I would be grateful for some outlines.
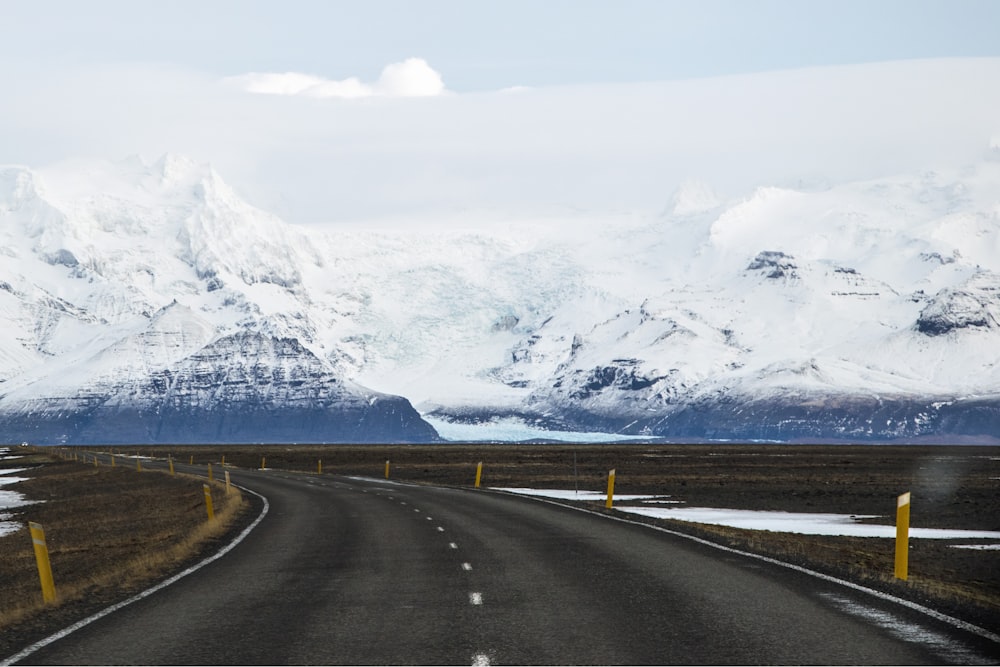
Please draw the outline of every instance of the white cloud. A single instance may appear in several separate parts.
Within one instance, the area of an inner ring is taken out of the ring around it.
[[[795,187],[943,168],[990,154],[999,134],[1000,87],[983,84],[1000,79],[1000,59],[956,59],[808,69],[674,82],[530,88],[514,94],[501,92],[434,95],[417,103],[375,88],[402,91],[393,71],[368,86],[374,104],[326,103],[307,91],[327,81],[318,77],[286,78],[287,93],[250,94],[207,73],[147,64],[100,66],[82,63],[54,68],[43,62],[0,61],[0,161],[38,167],[71,157],[117,159],[137,153],[151,160],[168,151],[209,163],[248,200],[297,224],[400,218],[415,221],[435,220],[451,212],[486,209],[519,215],[566,207],[591,211],[662,211],[679,185],[690,178],[706,183],[723,200],[748,195],[760,184]],[[401,70],[404,82],[421,81],[421,67]],[[418,90],[434,91],[436,79],[430,76]]]
[[[387,65],[375,83],[367,84],[354,77],[338,81],[298,72],[274,73],[252,73],[226,78],[226,82],[250,93],[321,98],[342,98],[349,99],[375,96],[396,97],[422,97],[440,95],[446,91],[441,75],[420,58],[409,58],[404,61]]]

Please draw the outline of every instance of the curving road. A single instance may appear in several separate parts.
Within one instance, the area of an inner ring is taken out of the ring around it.
[[[19,664],[901,664],[969,664],[998,661],[1000,644],[865,592],[666,532],[552,504],[493,492],[396,484],[382,480],[231,469],[232,480],[267,497],[271,508],[256,528],[233,551],[169,586],[20,658]]]

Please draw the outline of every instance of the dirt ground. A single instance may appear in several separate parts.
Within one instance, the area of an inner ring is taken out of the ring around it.
[[[483,461],[482,486],[554,488],[604,491],[609,469],[616,469],[616,494],[653,493],[702,507],[877,515],[875,522],[894,524],[897,496],[908,491],[912,494],[912,526],[1000,531],[1000,448],[967,446],[737,445],[448,445],[324,446],[279,445],[140,447],[106,449],[118,453],[168,457],[184,463],[262,467],[317,473],[321,461],[323,474],[382,476],[388,459],[393,480],[472,487],[477,463]],[[677,521],[648,519],[652,523],[742,549],[779,558],[887,591],[1000,633],[1000,551],[952,548],[953,543],[970,544],[976,540],[911,539],[908,581],[893,578],[893,539],[830,537],[733,529]],[[85,493],[79,482],[60,482],[63,494]],[[32,496],[33,481],[10,487]],[[602,512],[604,503],[580,503]],[[0,565],[0,583],[7,580],[6,565]]]

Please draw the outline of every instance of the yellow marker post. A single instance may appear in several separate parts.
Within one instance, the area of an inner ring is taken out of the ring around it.
[[[390,474],[390,461],[387,459],[385,462],[385,469],[384,473],[385,479],[389,480]]]
[[[475,480],[475,488],[480,488],[481,479],[483,464],[481,460],[477,465]]]
[[[318,474],[322,474],[322,459],[318,460],[318,466],[317,471],[318,469]]]
[[[94,466],[97,467],[99,466],[98,458],[97,455],[94,455]]]
[[[189,465],[193,465],[193,455],[190,456]]]
[[[140,472],[142,471],[141,462],[141,458],[140,460],[137,456],[136,461],[137,471]]]
[[[616,473],[615,469],[610,469],[608,476],[608,484],[607,491],[606,508],[610,509],[613,505],[613,497],[615,481],[615,477]]]
[[[262,460],[261,464],[260,469],[263,470],[266,468],[266,457],[263,457],[262,455]]]
[[[207,463],[207,471],[208,479],[209,481],[213,481],[213,474],[212,467],[211,463]]]
[[[173,461],[172,457],[168,457],[169,469],[170,474],[171,476],[175,476],[174,462]]]
[[[225,474],[225,478],[226,490],[228,494],[231,490],[230,472],[227,470],[223,473]]]
[[[116,467],[116,457],[113,453],[111,456],[111,467],[114,468]]]
[[[222,455],[221,460],[221,464],[224,468],[225,464],[225,455]]]
[[[910,505],[911,495],[909,491],[897,497],[896,537],[894,574],[897,579],[908,580],[908,538],[910,515]]]
[[[207,512],[208,520],[214,520],[214,511],[210,487],[208,484],[203,484],[203,488]]]
[[[50,604],[56,602],[56,595],[48,551],[43,528],[39,523],[29,522],[29,529],[34,549],[41,585],[44,603]]]

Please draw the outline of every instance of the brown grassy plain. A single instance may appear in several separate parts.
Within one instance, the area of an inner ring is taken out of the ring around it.
[[[29,480],[4,487],[39,502],[8,511],[22,522],[33,521],[43,525],[57,594],[56,605],[44,605],[33,548],[27,527],[0,539],[0,657],[109,605],[126,598],[216,549],[249,513],[249,503],[235,487],[228,494],[223,483],[211,485],[216,520],[208,522],[203,489],[204,479],[149,470],[138,473],[134,461],[119,460],[115,469],[105,462],[95,468],[94,463],[53,458],[52,452],[37,449],[20,459],[0,462],[8,467],[32,467],[17,475]]]

